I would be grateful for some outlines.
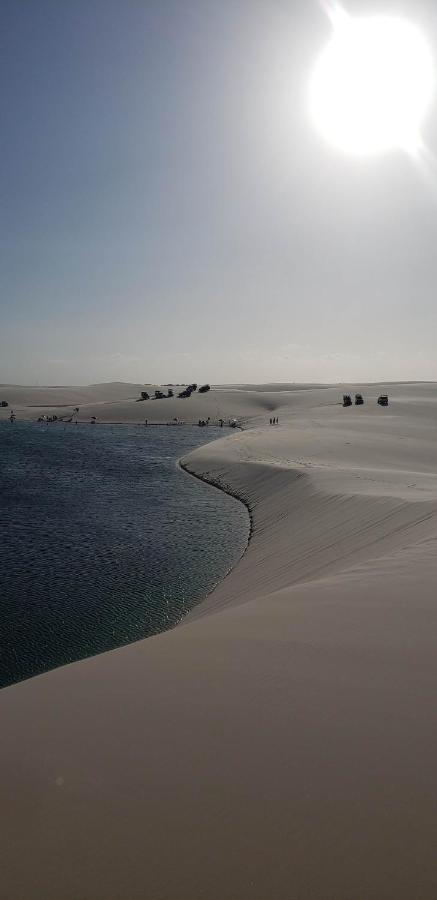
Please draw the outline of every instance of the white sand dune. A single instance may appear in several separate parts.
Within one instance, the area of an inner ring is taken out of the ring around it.
[[[0,785],[3,816],[1,898],[21,898],[207,900],[308,900],[431,900],[437,896],[436,827],[437,785],[437,600],[437,385],[391,385],[389,409],[381,409],[374,402],[383,385],[368,386],[364,408],[343,409],[337,405],[343,389],[225,391],[225,405],[235,403],[250,428],[195,451],[183,463],[190,471],[240,496],[252,512],[252,535],[246,555],[219,587],[172,632],[49,673],[1,691]],[[281,421],[270,428],[268,402]]]
[[[81,404],[96,403],[120,400],[127,400],[138,397],[141,390],[148,390],[143,385],[139,385],[114,382],[112,383],[91,385],[87,386],[45,386],[38,387],[15,385],[0,385],[0,398],[8,401],[10,406],[22,409],[40,407],[61,407],[76,406]]]
[[[11,408],[15,411],[18,420],[36,420],[42,414],[70,417],[74,408],[79,406],[78,422],[89,422],[94,415],[100,423],[121,423],[144,424],[146,419],[151,423],[167,423],[176,418],[189,424],[197,423],[199,419],[209,419],[216,424],[221,419],[237,418],[243,422],[258,415],[265,416],[275,411],[283,396],[270,391],[249,391],[242,389],[213,389],[205,394],[194,393],[190,398],[174,398],[159,400],[138,401],[141,391],[146,390],[152,397],[156,388],[166,393],[169,386],[122,384],[108,384],[74,388],[53,387],[45,388],[31,388],[19,386],[0,387],[0,402],[3,398],[9,402],[9,408],[0,409],[0,420],[9,418]],[[176,386],[173,388],[175,395],[183,386]]]
[[[159,400],[138,401],[141,391],[145,390],[153,395],[155,388],[167,392],[168,385],[148,385],[114,383],[77,387],[48,387],[0,386],[0,402],[3,398],[9,402],[9,408],[0,409],[0,420],[9,418],[11,408],[15,411],[18,420],[36,420],[42,413],[70,416],[74,408],[79,406],[78,422],[87,423],[94,415],[98,422],[144,424],[146,419],[151,423],[170,423],[175,417],[191,425],[209,417],[213,423],[221,419],[236,418],[242,425],[267,424],[270,415],[279,414],[285,417],[284,421],[292,417],[301,409],[337,406],[344,390],[342,386],[280,385],[270,385],[216,386],[205,394],[194,393],[187,399],[174,398]],[[391,386],[391,392],[396,394],[397,403],[412,396],[419,390],[422,404],[426,402],[435,389],[433,385],[416,385]],[[368,394],[372,399],[372,413],[375,413],[374,402],[378,392],[385,389],[384,385],[365,386]],[[362,386],[351,385],[349,391],[363,390]],[[183,386],[173,386],[174,394]]]

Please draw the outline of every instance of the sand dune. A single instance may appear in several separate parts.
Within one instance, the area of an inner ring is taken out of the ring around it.
[[[151,423],[166,423],[176,418],[189,424],[197,423],[199,419],[210,419],[215,423],[221,418],[227,419],[236,417],[243,422],[258,415],[265,416],[277,408],[280,397],[272,392],[257,391],[213,389],[206,394],[195,393],[189,398],[181,399],[176,397],[162,400],[137,401],[142,390],[146,390],[152,396],[156,388],[166,393],[169,386],[155,385],[132,385],[115,384],[73,388],[43,388],[9,387],[3,388],[4,399],[8,400],[9,408],[0,410],[0,418],[7,419],[13,407],[18,420],[36,420],[41,414],[70,416],[74,407],[79,406],[78,421],[86,423],[95,415],[98,422],[144,424],[146,419]],[[182,388],[173,387],[175,394]]]
[[[117,400],[128,400],[139,396],[140,391],[147,388],[142,385],[128,384],[116,382],[112,383],[83,386],[63,386],[33,387],[17,385],[0,385],[1,399],[9,400],[9,405],[22,409],[38,407],[48,407],[75,406],[88,403],[113,402]]]
[[[183,463],[190,471],[240,496],[252,512],[252,536],[246,555],[223,583],[172,632],[57,670],[0,692],[2,731],[0,782],[3,816],[1,898],[22,898],[208,900],[316,898],[320,900],[429,900],[437,895],[437,866],[435,855],[437,721],[435,715],[437,672],[437,553],[437,385],[390,386],[391,406],[383,410],[374,402],[383,385],[368,386],[365,407],[345,410],[337,405],[342,387],[289,391],[224,391],[223,404],[237,410],[249,428],[193,452]],[[267,425],[270,408],[280,417],[279,427]],[[114,404],[128,410],[128,399]]]
[[[77,405],[80,409],[78,421],[86,423],[94,416],[100,422],[144,424],[146,419],[151,423],[166,423],[176,418],[190,425],[208,417],[215,423],[221,418],[236,418],[243,425],[267,424],[270,414],[280,414],[288,421],[301,409],[307,412],[310,408],[331,407],[339,404],[344,390],[343,386],[280,385],[230,386],[218,386],[205,395],[195,393],[188,399],[176,398],[138,402],[141,390],[146,390],[152,395],[156,389],[167,391],[169,386],[114,383],[81,387],[46,387],[0,386],[0,398],[9,401],[9,408],[0,409],[0,420],[8,418],[12,407],[19,420],[35,420],[43,413],[69,416]],[[418,390],[422,403],[435,392],[435,385],[419,385],[392,385],[390,392],[397,405],[404,398],[408,401]],[[387,387],[383,385],[370,385],[365,390],[370,405],[366,406],[366,412],[374,414],[379,411],[375,404],[376,396]],[[346,387],[353,393],[364,388],[358,384]]]

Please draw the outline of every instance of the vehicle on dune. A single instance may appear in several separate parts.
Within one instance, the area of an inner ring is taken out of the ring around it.
[[[388,395],[380,395],[377,401],[378,405],[386,407],[389,405]]]
[[[358,393],[356,394],[355,395],[355,405],[362,405],[364,404],[364,400],[362,394]]]

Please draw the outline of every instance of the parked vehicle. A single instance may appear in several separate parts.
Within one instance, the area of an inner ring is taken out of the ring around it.
[[[355,395],[355,405],[362,405],[364,404],[364,400],[362,394],[358,393],[356,394]]]
[[[348,407],[352,405],[352,400],[350,395],[343,395],[343,407]]]
[[[380,395],[377,401],[378,405],[382,406],[386,406],[385,407],[389,405],[388,395]]]

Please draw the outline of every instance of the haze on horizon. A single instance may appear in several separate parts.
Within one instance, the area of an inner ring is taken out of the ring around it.
[[[1,284],[0,383],[81,384],[117,380],[136,382],[320,382],[437,379],[435,285],[437,281],[437,188],[404,153],[390,153],[363,162],[334,150],[322,142],[308,117],[308,82],[314,62],[329,37],[331,24],[317,0],[107,0],[2,0]],[[437,10],[430,0],[343,2],[350,14],[403,14],[422,28],[437,60]],[[437,102],[433,104],[424,139],[432,154],[437,148]]]

